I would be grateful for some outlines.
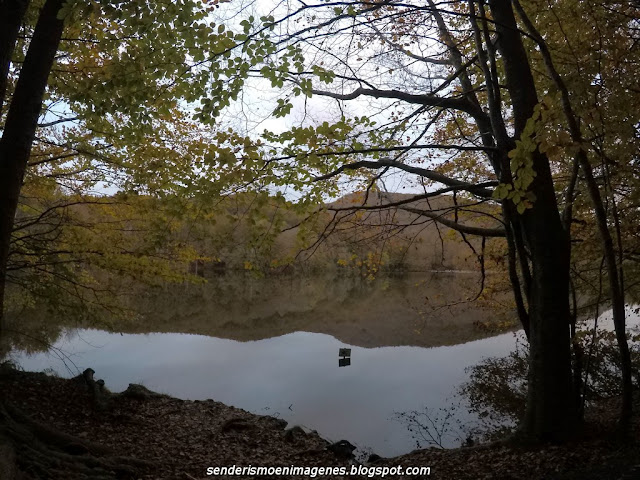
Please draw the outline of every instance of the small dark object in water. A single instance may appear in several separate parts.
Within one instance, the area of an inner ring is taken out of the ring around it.
[[[350,366],[351,364],[351,358],[347,358],[349,357],[345,358],[340,358],[339,361],[339,367],[343,367]]]
[[[343,367],[348,366],[351,364],[351,349],[349,348],[339,348],[339,367]]]

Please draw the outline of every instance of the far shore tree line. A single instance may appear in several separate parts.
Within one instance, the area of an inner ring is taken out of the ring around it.
[[[526,408],[518,433],[535,441],[567,440],[582,422],[584,353],[577,331],[579,304],[602,303],[612,308],[620,370],[621,431],[626,431],[631,420],[633,384],[624,308],[638,289],[640,248],[640,110],[640,8],[631,2],[530,0],[282,2],[268,11],[259,1],[242,9],[233,2],[43,1],[11,0],[0,3],[0,312],[9,282],[32,292],[54,285],[56,289],[91,303],[107,290],[105,276],[161,278],[181,282],[186,272],[175,267],[205,260],[222,265],[224,244],[242,232],[248,263],[284,240],[291,255],[272,267],[282,267],[331,243],[346,249],[332,261],[350,263],[349,248],[370,241],[377,259],[359,250],[356,260],[378,269],[385,252],[402,252],[428,225],[446,243],[452,232],[469,251],[480,273],[503,265],[513,291],[514,310],[529,342]],[[213,243],[210,232],[225,232]]]

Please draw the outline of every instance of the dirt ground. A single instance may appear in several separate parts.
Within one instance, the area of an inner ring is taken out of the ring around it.
[[[114,472],[113,478],[185,480],[217,478],[309,478],[313,473],[312,467],[344,467],[348,473],[359,466],[349,455],[349,449],[342,445],[331,445],[314,432],[305,432],[275,418],[256,415],[212,400],[188,401],[152,394],[110,396],[108,406],[97,404],[84,383],[78,380],[66,380],[41,374],[2,369],[0,376],[0,401],[18,408],[36,422],[77,438],[79,444],[102,445],[112,458],[131,457],[144,461],[134,476],[130,473]],[[640,449],[637,441],[615,441],[613,434],[618,401],[614,399],[603,403],[590,411],[588,424],[579,440],[561,446],[515,447],[502,444],[483,445],[449,450],[425,449],[394,458],[375,460],[362,466],[379,470],[359,470],[373,478],[382,478],[383,467],[429,466],[430,476],[390,475],[386,478],[479,479],[556,479],[561,480],[594,479],[640,479]],[[65,480],[100,478],[89,471],[82,473],[66,468],[64,462],[54,462],[47,468],[34,468],[27,447],[15,451],[20,472],[13,478]],[[309,466],[308,476],[272,475],[208,476],[207,468],[233,466]],[[640,439],[640,423],[636,420],[633,426],[632,438]],[[357,478],[334,473],[315,478]],[[1,454],[6,445],[0,444],[0,462],[12,457]],[[92,453],[80,448],[76,455],[88,455]]]

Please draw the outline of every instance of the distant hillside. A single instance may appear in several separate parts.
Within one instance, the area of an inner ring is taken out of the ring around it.
[[[207,208],[189,201],[179,204],[143,197],[114,196],[115,205],[74,205],[71,210],[82,225],[97,225],[111,235],[107,229],[116,220],[130,232],[107,243],[108,247],[121,246],[123,239],[131,243],[128,249],[136,255],[150,254],[176,260],[178,270],[208,277],[232,270],[254,270],[261,273],[290,269],[314,271],[332,269],[359,271],[364,276],[383,271],[478,270],[478,255],[482,253],[481,239],[472,235],[465,236],[431,219],[403,209],[407,207],[435,212],[452,222],[456,216],[453,196],[445,195],[409,202],[415,195],[371,192],[365,197],[365,193],[353,193],[315,210],[304,212],[284,199],[243,193],[217,200]],[[479,206],[468,206],[469,200],[459,197],[457,216],[461,224],[498,228],[500,222],[482,214]],[[495,269],[504,260],[505,248],[503,239],[487,239],[484,258],[488,269]],[[390,208],[377,208],[390,203],[403,204]],[[95,250],[105,247],[97,244]]]
[[[345,209],[340,211],[326,211],[317,222],[309,243],[313,247],[300,254],[299,240],[300,228],[292,228],[279,235],[275,240],[273,255],[281,257],[296,256],[314,267],[339,265],[345,268],[367,268],[373,263],[382,262],[381,269],[417,271],[434,270],[463,270],[478,269],[477,256],[469,245],[481,254],[481,241],[478,237],[466,235],[467,244],[461,234],[430,219],[397,207],[379,210],[370,207],[407,200],[415,196],[407,194],[385,194],[371,193],[366,202],[362,193],[347,195],[328,205],[328,209]],[[411,203],[409,207],[435,211],[452,220],[454,204],[453,197],[444,195]],[[497,262],[501,264],[505,249],[503,239],[492,239],[487,242],[486,258],[488,267],[495,268]],[[499,227],[498,222],[475,212],[459,211],[459,222],[480,226]],[[363,205],[369,209],[359,211],[355,208]],[[316,246],[313,241],[323,238]],[[460,199],[459,204],[464,205],[465,201]]]

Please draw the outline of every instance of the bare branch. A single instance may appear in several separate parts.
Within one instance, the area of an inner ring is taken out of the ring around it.
[[[396,201],[391,201],[387,203],[376,205],[358,205],[346,207],[331,207],[326,210],[332,211],[342,211],[365,210],[382,210],[401,206],[417,202],[418,201],[439,196],[445,193],[452,192],[462,189],[461,187],[448,187],[423,194],[411,196],[411,197]],[[478,187],[495,186],[500,182],[495,181],[489,181],[477,185]]]
[[[45,128],[57,125],[63,123],[76,121],[80,118],[76,116],[75,117],[65,118],[61,118],[57,120],[45,123],[40,123],[39,122],[38,127],[43,128]]]
[[[443,225],[462,233],[487,237],[505,237],[506,235],[504,228],[491,228],[472,226],[459,223],[445,218],[440,214],[433,212],[410,207],[400,207],[400,209],[422,216],[429,218]]]
[[[431,63],[437,65],[451,65],[454,63],[449,59],[441,59],[430,57],[426,57],[419,55],[413,53],[403,47],[403,46],[392,41],[372,23],[370,26],[382,40],[396,50],[399,51],[413,59],[423,62],[427,63]]]
[[[388,90],[365,88],[359,87],[350,93],[344,94],[314,89],[311,90],[313,94],[345,101],[355,99],[361,96],[365,96],[375,98],[384,98],[400,100],[409,103],[417,104],[436,107],[449,108],[464,112],[474,117],[485,115],[481,108],[465,98],[440,97],[435,95],[425,94],[413,94],[398,90]]]
[[[475,195],[488,198],[492,196],[492,191],[477,184],[473,184],[448,177],[447,176],[432,170],[405,164],[400,162],[389,159],[381,159],[377,161],[359,161],[343,165],[331,173],[314,178],[314,181],[320,181],[332,178],[347,170],[356,170],[361,168],[376,169],[391,167],[395,168],[424,177],[451,187],[455,187],[459,190],[467,191]]]

